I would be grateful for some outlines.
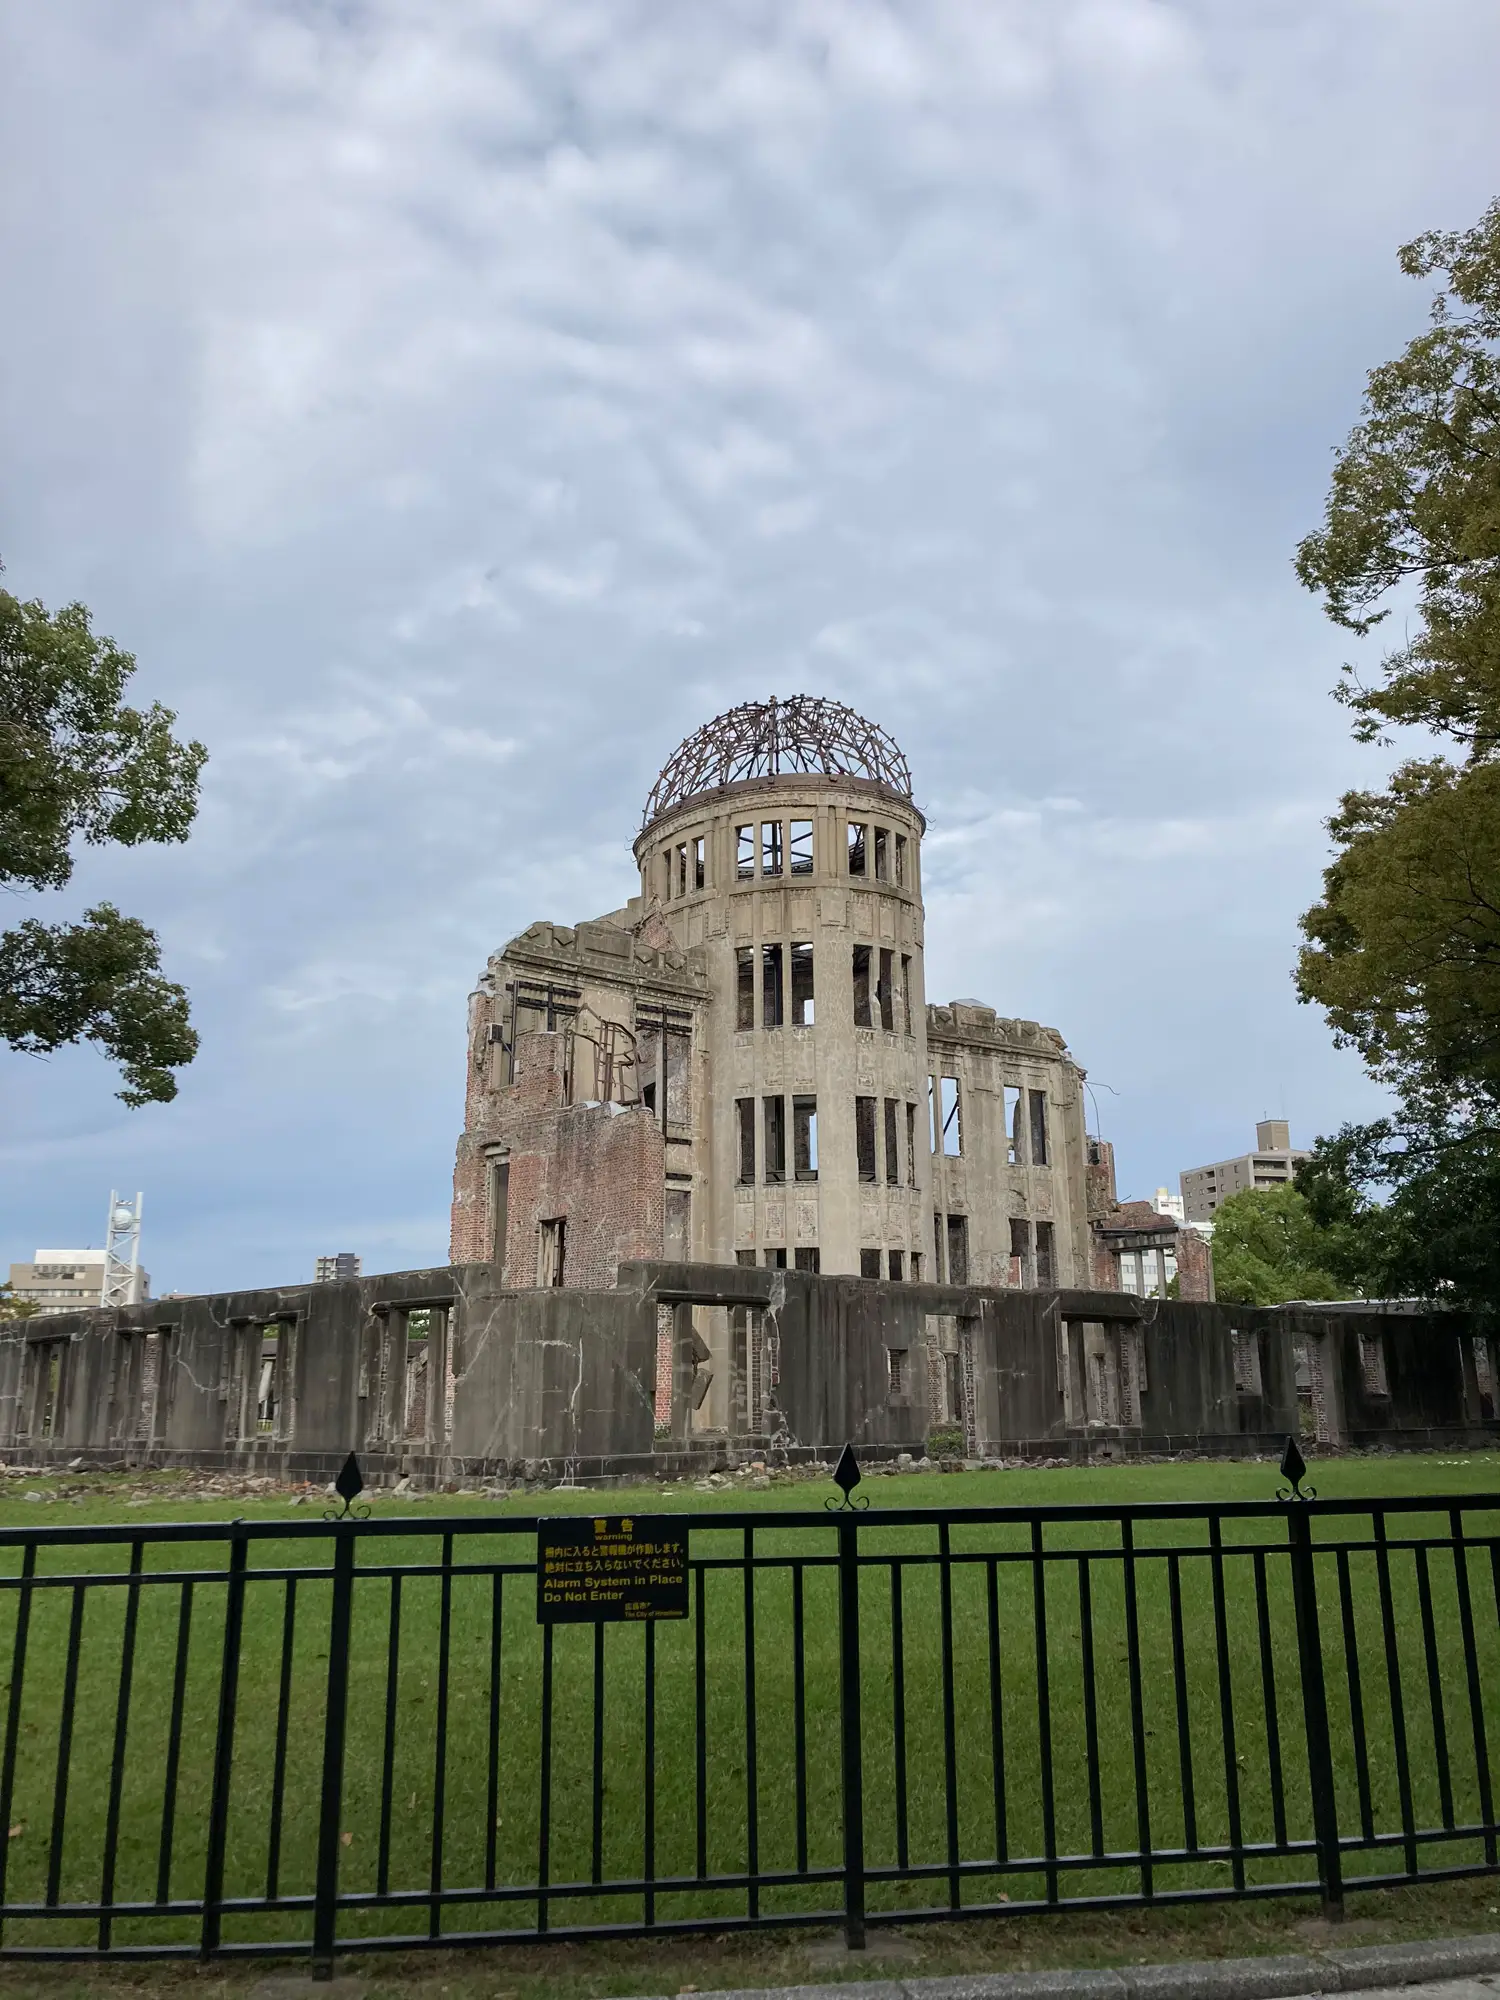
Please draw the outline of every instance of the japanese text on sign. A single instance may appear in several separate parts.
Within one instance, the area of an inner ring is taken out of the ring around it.
[[[688,1617],[687,1531],[668,1520],[637,1517],[584,1517],[543,1522],[538,1529],[538,1622],[640,1621]]]

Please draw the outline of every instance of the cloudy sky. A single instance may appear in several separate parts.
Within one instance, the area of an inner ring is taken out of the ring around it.
[[[55,917],[106,894],[159,929],[170,971],[189,986],[204,1045],[173,1106],[125,1111],[101,1056],[0,1057],[0,1261],[101,1238],[109,1188],[146,1189],[146,1260],[159,1289],[301,1280],[319,1251],[354,1248],[377,1270],[444,1259],[452,1152],[461,1117],[465,997],[488,953],[534,918],[597,915],[629,894],[640,803],[675,742],[734,701],[806,690],[847,700],[896,734],[928,815],[929,995],[975,997],[1058,1026],[1090,1073],[1128,1195],[1243,1147],[1257,1115],[1287,1113],[1301,1142],[1379,1101],[1289,985],[1298,913],[1315,895],[1336,794],[1381,773],[1327,694],[1348,649],[1291,572],[1368,369],[1418,330],[1426,295],[1396,270],[1396,246],[1426,226],[1466,226],[1500,188],[1500,13],[1491,0],[768,0],[323,0],[0,0],[0,549],[9,589],[56,604],[77,597],[140,661],[137,698],[165,700],[211,751],[199,824],[187,847],[85,857],[67,896],[15,902]]]

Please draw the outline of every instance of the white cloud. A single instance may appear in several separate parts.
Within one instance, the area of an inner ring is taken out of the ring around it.
[[[287,1276],[319,1215],[365,1232],[368,1256],[434,1257],[462,1095],[463,994],[488,950],[540,913],[575,920],[628,895],[640,801],[675,741],[736,699],[808,685],[872,713],[904,744],[929,816],[930,986],[1048,1017],[1113,1085],[1126,1178],[1150,1187],[1226,1143],[1283,1086],[1303,1137],[1366,1102],[1357,1073],[1289,992],[1296,916],[1317,891],[1323,813],[1373,766],[1325,695],[1344,651],[1289,572],[1368,368],[1421,323],[1422,296],[1395,272],[1394,246],[1423,226],[1466,223],[1495,190],[1492,102],[1500,20],[1484,0],[1344,0],[1235,9],[1153,0],[615,6],[603,0],[364,0],[356,7],[0,0],[0,165],[24,196],[0,214],[0,255],[26,278],[26,306],[0,328],[1,543],[13,589],[87,601],[212,752],[201,825],[186,849],[85,856],[77,886],[145,914],[193,989],[205,1050],[172,1110],[107,1117],[109,1076],[96,1057],[4,1065],[11,1255],[85,1225],[112,1179],[150,1171],[152,1228],[179,1285]]]

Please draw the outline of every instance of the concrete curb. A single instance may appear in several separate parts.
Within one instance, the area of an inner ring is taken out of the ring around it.
[[[877,1980],[706,1993],[702,2000],[1296,2000],[1296,1996],[1367,1991],[1416,1983],[1500,1973],[1500,1933],[1466,1938],[1330,1950],[1317,1953],[1100,1969]]]

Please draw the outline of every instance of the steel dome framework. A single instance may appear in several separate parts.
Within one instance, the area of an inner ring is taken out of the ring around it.
[[[682,743],[664,765],[645,805],[643,827],[700,793],[746,779],[799,772],[876,781],[909,801],[912,796],[911,773],[903,752],[887,732],[843,704],[807,695],[740,705],[711,720]]]

